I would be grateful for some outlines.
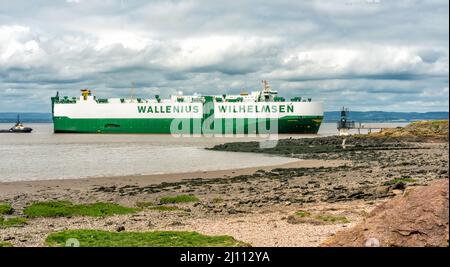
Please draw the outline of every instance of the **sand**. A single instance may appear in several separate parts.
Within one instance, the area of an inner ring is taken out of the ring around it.
[[[269,171],[275,168],[298,168],[303,167],[307,168],[318,167],[334,167],[345,163],[349,161],[337,160],[328,161],[322,160],[298,160],[293,162],[284,164],[244,168],[212,171],[201,171],[181,173],[146,175],[134,175],[124,176],[102,177],[85,178],[77,179],[27,181],[5,182],[0,182],[0,199],[5,198],[24,193],[29,194],[41,193],[44,191],[52,192],[53,194],[64,193],[67,189],[84,191],[89,189],[94,186],[113,186],[111,185],[120,186],[130,185],[143,186],[154,184],[159,184],[163,182],[178,182],[187,179],[200,178],[204,179],[215,178],[228,178],[233,176],[254,174],[257,170],[262,170]]]

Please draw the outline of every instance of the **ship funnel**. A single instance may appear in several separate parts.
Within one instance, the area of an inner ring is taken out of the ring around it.
[[[86,88],[87,89],[82,89],[81,91],[83,99],[86,100],[87,100],[88,96],[92,95],[91,94],[91,91],[90,90]]]

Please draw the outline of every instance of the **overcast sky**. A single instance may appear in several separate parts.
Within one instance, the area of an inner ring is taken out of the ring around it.
[[[247,91],[260,89],[262,79],[268,79],[283,97],[305,96],[324,101],[326,111],[337,110],[344,104],[352,110],[415,111],[446,111],[449,105],[449,0],[393,0],[286,1],[216,0],[194,1],[82,0],[40,1],[0,0],[0,111],[27,111],[50,112],[50,98],[59,90],[61,95],[78,96],[80,89],[87,87],[100,97],[129,97],[132,81],[136,84],[135,94],[142,97],[154,97],[155,93],[166,97],[179,90],[187,94],[197,93],[206,94],[239,93],[243,88]]]

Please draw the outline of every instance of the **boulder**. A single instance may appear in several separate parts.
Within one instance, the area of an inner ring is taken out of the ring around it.
[[[352,228],[341,231],[320,245],[325,247],[346,246],[356,247],[363,246],[372,246],[375,244],[386,247],[392,246],[411,247],[426,247],[430,246],[439,247],[445,247],[449,245],[449,183],[448,179],[439,179],[434,181],[428,186],[421,186],[406,190],[404,194],[388,201],[378,206],[359,224]]]

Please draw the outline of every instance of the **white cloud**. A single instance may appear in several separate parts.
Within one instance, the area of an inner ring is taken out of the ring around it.
[[[94,49],[101,50],[118,44],[123,46],[125,48],[134,50],[138,51],[142,50],[151,44],[151,40],[137,34],[132,33],[124,31],[113,31],[99,35],[97,43]]]
[[[185,69],[200,67],[205,67],[221,63],[226,64],[229,59],[250,57],[262,49],[273,46],[279,43],[279,40],[275,38],[268,38],[253,36],[224,36],[212,35],[202,37],[182,39],[176,41],[178,44],[177,51],[168,59],[167,64],[170,67]]]
[[[8,25],[4,26],[0,26],[0,64],[3,66],[18,67],[22,67],[26,68],[39,65],[43,55],[39,44],[39,40],[34,37],[28,27],[16,25]]]
[[[445,58],[441,58],[437,61],[428,63],[423,61],[418,52],[420,49],[405,46],[401,47],[397,46],[381,46],[367,45],[362,48],[358,47],[350,48],[329,48],[314,50],[309,50],[297,52],[293,51],[288,52],[286,57],[282,59],[282,63],[283,67],[271,73],[271,77],[275,78],[296,80],[340,78],[365,77],[376,76],[379,78],[391,79],[398,75],[438,75],[445,76],[448,71],[448,61],[446,64]]]
[[[338,109],[344,102],[354,109],[394,109],[413,110],[418,107],[400,103],[426,102],[425,110],[448,109],[448,97],[443,94],[448,88],[449,55],[448,48],[448,1],[441,0],[429,1],[404,0],[400,1],[355,1],[351,0],[329,1],[246,1],[242,2],[222,1],[143,1],[109,0],[75,1],[37,2],[32,5],[27,1],[11,1],[0,7],[0,110],[22,109],[46,111],[48,99],[57,89],[72,94],[77,88],[89,86],[106,96],[114,96],[128,94],[131,81],[135,81],[140,92],[166,95],[175,90],[182,90],[188,93],[238,92],[242,89],[259,89],[261,79],[270,79],[274,87],[287,97],[301,94],[325,100],[327,109]],[[27,95],[22,107],[18,107],[11,93]]]

